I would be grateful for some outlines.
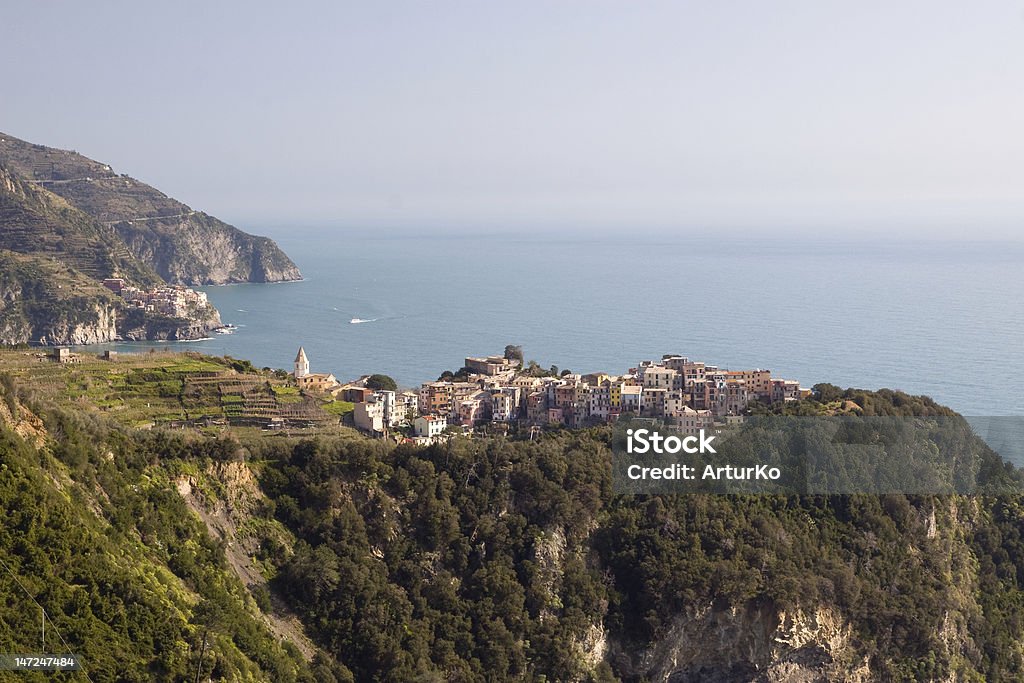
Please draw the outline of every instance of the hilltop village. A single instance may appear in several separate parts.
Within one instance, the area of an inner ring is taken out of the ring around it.
[[[113,277],[103,279],[103,285],[126,301],[132,307],[152,313],[178,318],[190,318],[209,306],[206,293],[179,285],[167,285],[147,290],[143,290],[127,284],[123,278]]]
[[[454,427],[465,430],[488,425],[502,430],[510,425],[582,427],[611,422],[625,414],[662,419],[685,431],[695,431],[742,416],[752,401],[776,402],[798,400],[811,394],[796,381],[772,377],[769,369],[731,370],[670,354],[657,361],[645,360],[619,376],[601,372],[582,374],[544,370],[532,363],[525,368],[520,356],[466,357],[464,367],[457,373],[445,372],[438,381],[425,383],[417,390],[379,387],[368,376],[343,384],[331,374],[312,373],[306,352],[300,347],[294,362],[293,378],[302,392],[327,394],[354,405],[352,420],[358,429],[374,435],[385,435],[406,427],[416,439],[434,439]]]

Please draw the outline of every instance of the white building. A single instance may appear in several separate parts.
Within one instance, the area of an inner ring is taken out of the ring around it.
[[[447,420],[444,416],[430,415],[417,417],[414,421],[414,425],[415,435],[419,437],[435,437],[441,435],[447,427]]]
[[[353,418],[355,426],[364,431],[375,433],[383,433],[385,428],[385,406],[382,401],[374,400],[354,404]]]

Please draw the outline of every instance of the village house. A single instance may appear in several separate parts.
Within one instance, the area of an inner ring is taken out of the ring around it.
[[[472,426],[487,419],[489,411],[489,399],[490,395],[485,392],[479,392],[460,402],[458,408],[458,421],[463,425],[468,426]]]
[[[688,407],[684,407],[681,411],[674,416],[673,420],[676,427],[685,432],[692,433],[697,433],[703,429],[710,429],[713,424],[714,420],[713,416],[710,411],[704,410],[698,411]]]
[[[438,381],[425,384],[422,386],[419,399],[420,411],[427,414],[441,414],[451,418],[457,418],[459,413],[459,407],[462,401],[468,399],[470,395],[480,390],[479,384],[475,382],[458,382]]]
[[[402,422],[408,421],[418,414],[418,408],[419,400],[418,395],[414,392],[406,390],[396,396],[396,413],[400,415]]]
[[[512,386],[499,389],[492,389],[490,393],[491,413],[491,420],[495,422],[510,422],[514,420],[519,416],[521,401],[521,389],[517,387]]]
[[[417,437],[422,437],[433,438],[442,435],[447,427],[447,421],[444,416],[436,415],[424,415],[416,418],[413,423],[414,432]]]
[[[358,429],[375,434],[383,434],[385,431],[385,406],[383,402],[374,399],[361,403],[355,404],[353,412],[353,422]]]
[[[342,384],[331,388],[329,392],[335,399],[355,403],[361,403],[367,401],[374,395],[374,391],[366,387],[352,384]]]
[[[639,415],[641,407],[641,396],[644,388],[640,385],[624,384],[620,388],[620,407],[621,413],[631,413]]]

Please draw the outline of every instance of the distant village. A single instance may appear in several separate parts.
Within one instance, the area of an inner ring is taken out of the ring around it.
[[[597,372],[582,375],[568,372],[553,375],[534,366],[525,369],[520,358],[500,356],[466,357],[464,368],[457,374],[445,373],[442,380],[425,383],[417,390],[392,390],[367,387],[369,376],[349,383],[339,383],[332,374],[310,373],[310,362],[301,346],[294,362],[294,380],[303,392],[326,394],[354,404],[353,425],[365,432],[381,436],[405,430],[416,440],[434,440],[454,428],[465,431],[484,426],[507,428],[513,424],[532,427],[557,425],[576,428],[611,422],[626,414],[661,419],[684,431],[695,431],[742,417],[752,401],[777,402],[798,400],[811,394],[796,381],[772,377],[769,369],[730,370],[670,354],[657,361],[646,360],[619,375]]]
[[[208,304],[206,293],[181,286],[163,286],[147,290],[128,285],[122,277],[104,278],[103,285],[123,298],[129,305],[149,312],[176,318],[189,318],[198,310],[205,308]]]

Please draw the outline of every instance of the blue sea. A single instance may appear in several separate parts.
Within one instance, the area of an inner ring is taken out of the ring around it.
[[[416,235],[375,232],[356,233],[296,228],[269,232],[303,270],[304,282],[204,288],[226,322],[239,326],[235,333],[189,343],[156,345],[251,359],[256,365],[290,369],[298,346],[305,346],[313,371],[334,373],[341,380],[379,371],[410,387],[435,378],[444,370],[461,368],[465,356],[501,353],[507,343],[521,344],[528,359],[581,372],[620,372],[642,360],[673,352],[728,368],[761,367],[809,386],[819,382],[870,389],[886,387],[929,396],[967,415],[1024,415],[1024,245],[947,242],[893,242],[790,239],[749,241],[702,236],[670,237],[620,235],[593,237]],[[122,344],[120,351],[146,349],[147,344]]]

